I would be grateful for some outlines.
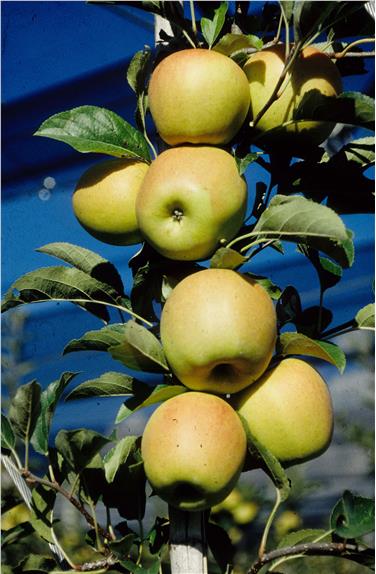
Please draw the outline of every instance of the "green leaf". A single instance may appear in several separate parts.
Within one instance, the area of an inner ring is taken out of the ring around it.
[[[291,484],[281,464],[275,456],[255,438],[251,432],[245,419],[239,413],[239,417],[243,425],[247,437],[248,449],[252,457],[255,457],[260,460],[263,467],[272,480],[279,493],[280,498],[280,502],[287,500],[291,489]]]
[[[279,3],[281,10],[282,11],[287,22],[290,23],[294,14],[295,1],[281,0],[279,2]]]
[[[263,276],[252,274],[254,273],[247,272],[246,275],[255,281],[265,289],[269,295],[273,300],[279,300],[282,293],[281,289],[268,278]]]
[[[142,386],[135,390],[134,396],[130,397],[120,408],[117,415],[115,423],[119,423],[137,410],[156,404],[183,393],[188,389],[182,385],[166,385],[162,384],[152,388],[146,385]]]
[[[334,529],[335,533],[343,538],[357,538],[373,531],[375,522],[374,500],[353,495],[350,491],[345,491],[341,499],[337,502],[332,511],[330,521],[331,528]]]
[[[207,531],[208,545],[214,557],[222,572],[226,572],[229,564],[233,564],[235,555],[235,547],[225,529],[219,525],[212,522],[209,522],[207,526]]]
[[[33,515],[31,519],[31,523],[33,527],[42,538],[48,542],[54,543],[53,535],[51,531],[54,523],[53,518],[53,511],[56,498],[56,492],[53,490],[39,483],[32,491],[32,499],[31,503],[32,507]]]
[[[88,249],[72,244],[65,242],[57,242],[48,244],[37,249],[36,251],[51,255],[64,261],[79,269],[94,278],[108,285],[118,292],[120,296],[125,296],[123,283],[120,275],[114,265],[110,262],[96,253]]]
[[[113,554],[120,559],[128,555],[137,537],[137,534],[130,533],[120,539],[113,541],[109,542],[108,546]]]
[[[112,442],[108,438],[94,431],[85,428],[66,431],[68,430],[60,430],[57,435],[55,441],[56,448],[63,457],[64,461],[77,473],[81,472],[90,462],[93,458],[107,443]]]
[[[214,12],[214,16],[213,20],[208,19],[203,17],[200,22],[201,28],[202,33],[210,49],[211,48],[221,31],[225,22],[226,15],[228,7],[227,2],[222,2],[218,8]]]
[[[33,446],[36,451],[42,454],[48,454],[48,440],[52,418],[59,400],[63,392],[66,387],[76,375],[77,373],[66,372],[61,375],[60,379],[50,384],[42,393],[40,399],[41,411],[36,424],[32,439]]]
[[[355,321],[359,329],[364,329],[375,330],[375,304],[371,303],[359,310],[355,317]]]
[[[127,79],[128,83],[134,92],[138,95],[145,91],[146,82],[148,71],[151,55],[151,50],[149,46],[145,46],[143,50],[137,51],[134,55],[128,67],[127,74]]]
[[[66,143],[78,151],[84,153],[92,152],[105,154],[121,158],[128,158],[150,162],[150,155],[147,143],[142,134],[117,114],[107,109],[89,105],[85,105],[56,114],[44,121],[34,135],[46,137]]]
[[[13,450],[15,446],[16,442],[16,437],[13,430],[12,426],[8,418],[2,413],[1,416],[1,449]]]
[[[276,238],[278,239],[300,243],[324,252],[344,267],[350,266],[353,260],[352,241],[341,219],[332,209],[300,196],[294,196],[276,195],[262,214],[249,237],[256,236],[258,240],[262,239],[267,240]]]
[[[364,137],[350,142],[343,147],[341,151],[345,153],[348,161],[354,162],[360,165],[361,167],[366,168],[374,164],[375,160],[375,141],[374,137]]]
[[[210,267],[215,268],[236,269],[248,260],[248,259],[236,251],[230,248],[226,247],[220,247],[213,255],[210,261]]]
[[[9,545],[14,544],[33,533],[33,528],[29,521],[23,522],[7,530],[2,530],[2,535],[1,539],[3,551],[5,547]]]
[[[239,34],[227,33],[219,39],[219,40],[213,48],[213,51],[216,51],[230,57],[235,53],[248,48],[254,48],[257,50],[261,50],[263,46],[263,40],[257,36],[251,34],[247,35],[243,34]]]
[[[109,371],[97,378],[86,381],[82,383],[69,393],[65,400],[67,401],[72,400],[94,397],[125,396],[132,394],[135,381],[135,379],[123,373]]]
[[[110,347],[123,343],[125,339],[125,326],[122,322],[118,324],[114,324],[108,325],[98,330],[87,331],[81,338],[71,340],[64,349],[63,354],[66,354],[71,352],[88,351],[108,351]]]
[[[294,546],[301,543],[315,542],[319,539],[321,541],[330,538],[330,534],[323,529],[302,529],[302,530],[290,532],[284,536],[277,546],[279,548]]]
[[[37,269],[24,275],[15,281],[5,296],[2,308],[3,312],[21,304],[51,301],[68,301],[84,307],[88,311],[97,316],[96,312],[88,304],[108,305],[119,307],[124,311],[128,310],[124,306],[124,301],[117,291],[110,286],[95,279],[79,269],[60,266],[54,266]],[[14,292],[19,291],[19,296]]]
[[[112,483],[120,466],[121,465],[126,463],[129,456],[135,447],[137,436],[127,436],[120,439],[116,446],[107,453],[104,458],[104,466],[106,479],[108,483]]]
[[[239,173],[241,176],[243,175],[250,164],[257,160],[260,154],[258,153],[249,153],[244,157],[239,157],[235,155],[235,159],[238,169]]]
[[[132,321],[128,321],[124,326],[124,332],[125,340],[121,343],[115,346],[110,346],[109,351],[113,358],[121,362],[131,369],[153,372],[163,372],[168,370],[168,366],[161,343],[153,334],[144,327]]]
[[[41,387],[35,380],[18,388],[16,393],[10,404],[9,411],[9,419],[15,433],[26,442],[30,441],[32,435],[34,431],[41,408],[41,404],[40,400],[41,394]]]
[[[312,339],[302,333],[290,332],[280,334],[278,346],[278,353],[283,356],[292,355],[303,355],[312,356],[326,361],[337,367],[340,373],[343,373],[346,365],[346,356],[340,347],[334,343]]]

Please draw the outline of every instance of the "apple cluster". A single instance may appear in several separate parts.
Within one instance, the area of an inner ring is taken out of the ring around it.
[[[277,320],[273,302],[264,288],[248,276],[230,269],[203,269],[187,276],[175,286],[162,309],[160,325],[161,342],[172,373],[187,390],[157,407],[148,421],[142,439],[142,453],[146,474],[153,489],[167,502],[183,510],[201,510],[222,502],[234,487],[244,466],[247,449],[245,424],[252,435],[283,463],[290,464],[317,456],[326,449],[331,439],[333,419],[330,395],[324,380],[307,362],[288,357],[271,367],[277,336]],[[204,260],[211,256],[218,246],[234,238],[244,222],[247,204],[247,183],[240,174],[234,157],[225,149],[246,122],[257,116],[269,99],[284,67],[284,46],[278,46],[250,56],[243,69],[230,58],[213,50],[188,48],[168,55],[154,69],[149,83],[148,100],[152,117],[160,137],[168,146],[150,165],[126,159],[103,162],[86,172],[79,181],[73,197],[74,213],[86,230],[100,240],[119,245],[126,245],[145,240],[165,258],[181,261]],[[280,95],[258,122],[257,130],[266,132],[287,123],[285,137],[308,137],[317,144],[328,136],[327,127],[317,122],[294,122],[294,111],[305,94],[313,88],[326,95],[338,94],[342,87],[337,70],[328,57],[313,48],[306,48],[284,82]]]

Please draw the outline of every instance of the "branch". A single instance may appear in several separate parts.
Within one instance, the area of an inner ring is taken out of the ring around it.
[[[69,501],[84,517],[89,525],[94,528],[96,527],[95,522],[93,518],[80,502],[79,500],[74,497],[59,484],[55,481],[51,481],[37,476],[33,474],[29,471],[25,469],[21,470],[21,475],[26,481],[30,485],[34,485],[37,483],[41,484],[59,493]],[[109,540],[113,540],[113,537],[110,532],[97,525],[98,531],[104,539]]]
[[[369,548],[359,549],[358,545],[344,542],[342,543],[330,542],[332,543],[304,543],[293,546],[277,549],[266,554],[252,565],[246,574],[256,574],[267,564],[279,558],[300,555],[333,556],[348,558],[355,556],[360,557],[360,556],[373,557],[375,552]]]

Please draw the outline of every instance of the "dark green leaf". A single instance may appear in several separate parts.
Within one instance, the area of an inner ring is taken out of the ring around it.
[[[292,196],[276,195],[262,214],[250,236],[254,236],[258,239],[278,239],[300,243],[324,252],[345,267],[352,265],[351,248],[352,242],[340,217],[331,209],[300,196]]]
[[[345,491],[341,499],[336,504],[331,513],[330,524],[331,528],[334,529],[335,533],[343,538],[357,538],[373,531],[375,522],[374,501],[371,499],[353,495],[350,491]]]
[[[145,490],[146,479],[143,464],[139,459],[138,451],[134,450],[130,454],[125,464],[120,465],[117,471],[113,483],[107,484],[103,492],[103,503],[110,508],[117,508],[121,516],[128,520],[136,519],[140,519],[144,516],[146,499]]]
[[[111,287],[123,297],[125,296],[123,283],[119,273],[113,264],[93,251],[76,245],[65,242],[57,242],[48,244],[37,249],[37,251],[51,255],[64,261],[79,269],[94,278]]]
[[[34,431],[41,408],[41,404],[40,400],[41,394],[41,387],[35,380],[18,388],[16,393],[10,404],[9,413],[8,413],[10,422],[15,433],[26,442],[30,441],[32,435]]]
[[[233,564],[235,553],[235,548],[226,530],[219,525],[211,522],[208,523],[207,531],[208,545],[214,557],[222,572],[226,572],[229,565]]]
[[[23,562],[21,567],[23,572],[29,572],[33,574],[51,573],[53,569],[56,564],[55,560],[46,556],[35,554],[29,554]],[[18,574],[18,572],[14,573]]]
[[[366,329],[375,330],[375,304],[371,303],[359,310],[355,317],[355,321],[359,329]]]
[[[74,339],[68,343],[64,349],[63,354],[66,354],[70,352],[87,351],[108,351],[110,347],[123,343],[125,339],[125,326],[122,322],[118,324],[111,324],[100,329],[86,332],[80,339]]]
[[[101,497],[106,484],[103,462],[100,454],[96,454],[80,473],[78,485],[79,485],[79,495],[80,499],[92,505],[95,505]],[[74,475],[73,481],[77,478]]]
[[[135,379],[123,373],[109,371],[95,379],[89,380],[79,385],[73,390],[69,394],[66,398],[67,401],[71,400],[94,397],[121,396],[126,396],[133,393],[133,387]]]
[[[290,532],[284,536],[278,545],[278,548],[290,547],[302,543],[315,542],[318,538],[321,542],[331,536],[323,529],[303,529],[296,531]]]
[[[213,51],[216,51],[230,57],[237,52],[249,48],[254,48],[259,51],[263,47],[263,43],[262,39],[255,35],[251,35],[227,33],[219,39],[219,40],[213,48]]]
[[[315,1],[294,2],[294,39],[296,42],[300,39],[308,39],[314,34],[324,29],[334,18],[334,12],[337,19],[341,6],[338,7],[336,2],[326,1],[318,3]]]
[[[279,4],[287,22],[290,23],[294,13],[295,1],[281,0],[280,2],[279,0]]]
[[[282,292],[280,288],[276,285],[268,278],[263,276],[257,275],[247,272],[246,275],[255,281],[265,289],[269,295],[273,300],[278,300],[281,296]]]
[[[299,294],[297,290],[292,286],[287,286],[283,291],[280,296],[277,303],[276,309],[278,320],[279,326],[281,327],[286,324],[291,322],[295,324],[299,321],[302,311],[301,303]]]
[[[67,431],[65,430],[60,430],[57,435],[55,440],[56,448],[63,457],[65,462],[77,473],[83,470],[93,458],[110,440],[97,432],[84,428]]]
[[[323,292],[337,284],[341,280],[343,272],[341,266],[340,266],[326,257],[320,257],[317,252],[308,254],[309,259],[315,267],[319,277],[321,288]]]
[[[345,154],[348,161],[352,161],[358,163],[362,168],[366,168],[374,164],[375,160],[375,141],[374,137],[365,137],[353,141],[347,144],[343,147],[341,151]]]
[[[346,356],[340,347],[334,343],[312,339],[302,333],[290,332],[286,332],[281,334],[279,338],[278,351],[282,356],[295,355],[303,355],[312,356],[326,361],[336,366],[340,373],[343,373],[346,365]]]
[[[239,173],[242,176],[245,172],[250,164],[257,160],[260,154],[256,153],[248,153],[245,157],[241,157],[235,156],[235,158],[237,165]]]
[[[54,543],[54,541],[51,530],[53,526],[53,511],[56,498],[56,492],[53,490],[41,484],[32,490],[32,502],[31,500],[33,515],[30,521],[33,527],[43,539],[50,543]]]
[[[149,46],[145,46],[143,50],[137,51],[133,57],[129,65],[127,72],[127,79],[128,83],[134,92],[138,95],[145,91],[146,82],[148,71],[151,55],[151,50]]]
[[[226,15],[228,7],[226,2],[222,2],[218,8],[214,12],[214,16],[213,20],[206,18],[202,17],[200,22],[201,26],[201,30],[204,37],[210,49],[211,48],[221,31],[225,22]]]
[[[215,268],[236,269],[248,260],[246,258],[236,251],[230,248],[224,247],[220,247],[213,255],[210,261],[210,267]]]
[[[128,555],[136,538],[135,534],[131,533],[118,540],[112,541],[109,543],[109,547],[112,552],[116,557],[120,559]]]
[[[48,137],[68,144],[78,151],[85,153],[91,152],[102,153],[117,157],[131,158],[150,162],[150,155],[147,143],[142,134],[117,114],[109,110],[95,106],[86,105],[56,114],[44,121],[34,135]]]
[[[159,554],[163,547],[169,543],[169,521],[168,519],[157,516],[153,525],[146,537],[149,543],[149,549],[152,554]]]
[[[29,521],[23,522],[7,530],[2,531],[2,535],[1,539],[3,551],[7,545],[14,544],[22,540],[23,538],[32,534],[34,529]]]
[[[2,413],[1,416],[1,443],[2,449],[13,450],[15,446],[16,442],[16,438],[11,424],[8,418]]]
[[[120,422],[137,410],[156,404],[183,393],[188,389],[182,385],[169,385],[161,384],[154,388],[144,385],[135,390],[134,396],[130,397],[120,408],[116,418],[116,423]]]
[[[248,446],[248,449],[252,457],[254,457],[259,460],[266,473],[268,474],[279,492],[280,501],[283,502],[288,498],[291,488],[290,481],[278,459],[253,436],[245,419],[240,415],[239,415],[246,433]]]
[[[135,436],[127,436],[119,440],[115,447],[106,454],[104,458],[104,466],[106,479],[108,483],[112,483],[114,480],[117,472],[122,464],[125,464],[130,454],[134,450],[137,437]]]

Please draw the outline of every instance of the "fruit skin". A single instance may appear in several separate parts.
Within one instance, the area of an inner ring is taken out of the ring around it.
[[[191,389],[216,393],[236,393],[252,383],[261,376],[269,364],[274,348],[276,337],[276,316],[274,306],[267,292],[256,282],[232,270],[224,269],[206,269],[191,275],[180,282],[173,290],[162,311],[160,324],[162,345],[171,370],[182,383]]]
[[[148,91],[149,104],[152,116],[160,136],[166,142],[172,146],[185,143],[222,145],[231,141],[241,127],[248,113],[250,96],[247,79],[241,68],[228,57],[214,51],[205,49],[187,49],[173,53],[160,62],[152,74]]]
[[[318,456],[324,452],[330,443],[333,429],[333,414],[330,393],[325,382],[316,370],[303,360],[294,358],[286,358],[275,367],[264,374],[259,381],[235,397],[233,405],[245,420],[252,435],[275,455],[280,461],[292,463],[302,462]]]
[[[173,506],[185,511],[198,511],[211,507],[224,499],[234,487],[242,469],[246,451],[246,439],[245,432],[236,411],[225,401],[219,397],[205,393],[187,392],[163,402],[154,412],[147,423],[142,438],[141,449],[146,475],[151,485],[160,497]]]
[[[219,148],[203,146],[193,147],[183,146],[167,150],[160,154],[151,165],[146,175],[136,200],[136,214],[139,227],[146,240],[161,254],[168,258],[176,260],[195,260],[208,258],[214,251],[222,238],[228,241],[236,235],[244,220],[247,204],[247,185],[244,178],[240,176],[235,160],[229,153]]]
[[[94,165],[85,172],[78,181],[72,200],[74,213],[81,225],[93,236],[100,241],[115,245],[129,245],[141,242],[142,238],[139,231],[135,211],[135,200],[142,182],[149,168],[148,164],[142,162],[126,159],[111,159]]]
[[[316,90],[326,96],[335,96],[342,92],[342,81],[338,69],[329,57],[315,48],[311,46],[304,49],[293,66],[292,70],[283,84],[281,96],[275,101],[261,118],[256,127],[260,133],[280,126],[284,123],[293,120],[294,112],[305,94],[311,90]],[[250,57],[244,67],[245,72],[249,81],[251,101],[250,108],[253,118],[257,115],[269,99],[280,76],[284,67],[285,45],[278,46],[258,52]],[[288,142],[296,145],[307,143],[318,145],[328,137],[335,124],[316,121],[305,121],[291,124],[278,133],[274,135],[275,143],[285,144]]]

